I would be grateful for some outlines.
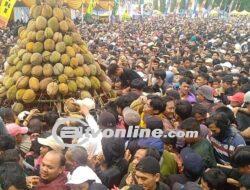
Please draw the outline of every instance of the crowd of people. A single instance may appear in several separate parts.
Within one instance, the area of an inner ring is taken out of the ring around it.
[[[6,60],[8,53],[10,49],[10,48],[14,46],[17,40],[18,29],[19,27],[24,25],[25,24],[19,21],[16,22],[12,21],[13,22],[9,22],[8,26],[5,28],[1,28],[0,31],[0,46],[2,47],[0,51],[0,71],[2,71],[4,67],[4,63]]]
[[[250,80],[249,72],[250,55],[249,20],[245,18],[231,18],[226,20],[207,18],[188,18],[170,15],[168,16],[128,21],[111,25],[107,23],[95,23],[82,26],[79,30],[96,60],[106,72],[109,80],[117,95],[116,99],[111,99],[104,105],[99,108],[99,101],[88,98],[81,100],[69,99],[64,102],[65,115],[59,115],[56,109],[45,112],[36,108],[18,113],[7,107],[0,107],[0,189],[7,190],[22,190],[26,189],[43,190],[155,190],[219,190],[250,189],[250,149],[249,145],[250,133]],[[80,126],[85,133],[89,127],[93,133],[79,138],[56,138],[51,129],[60,121],[60,128],[67,126]],[[94,135],[98,130],[108,130],[112,132],[121,129],[128,131],[132,127],[134,133],[146,128],[151,132],[157,130],[164,131],[160,138],[156,138],[152,133],[148,136],[139,138],[135,136],[125,137],[108,137],[101,133]],[[177,132],[181,131],[187,133],[193,131],[197,132],[197,136],[169,136],[173,131]],[[62,124],[60,120],[71,117],[79,119],[83,122],[69,121]]]

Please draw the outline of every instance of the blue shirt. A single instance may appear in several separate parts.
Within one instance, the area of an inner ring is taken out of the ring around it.
[[[214,137],[210,135],[209,137],[208,135],[208,139],[211,143],[214,149],[215,156],[218,163],[223,164],[229,164],[230,162],[230,158],[234,152],[237,147],[241,146],[245,146],[246,144],[242,136],[235,132],[230,128],[225,138],[221,142],[219,141]]]

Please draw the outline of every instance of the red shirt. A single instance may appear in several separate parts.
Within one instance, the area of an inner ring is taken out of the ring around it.
[[[35,190],[69,190],[70,188],[65,185],[67,181],[67,178],[65,173],[60,174],[55,180],[54,180],[48,183],[44,182],[46,181],[40,180],[40,183],[35,188]]]

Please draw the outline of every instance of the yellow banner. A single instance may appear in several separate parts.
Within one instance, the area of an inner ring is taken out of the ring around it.
[[[0,27],[6,27],[8,23],[10,17],[14,6],[16,2],[16,0],[2,0],[0,8]]]

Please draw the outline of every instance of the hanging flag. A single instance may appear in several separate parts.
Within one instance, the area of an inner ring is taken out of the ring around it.
[[[187,12],[189,4],[189,0],[185,0],[185,12]]]
[[[168,12],[169,0],[166,0],[165,5],[165,14],[169,13]]]
[[[188,8],[192,10],[193,10],[194,4],[194,0],[190,0],[189,5],[188,3]]]
[[[166,12],[170,13],[171,12],[172,0],[169,0],[169,1],[168,5],[169,3],[168,7],[168,11]]]
[[[199,12],[202,12],[203,8],[205,8],[206,0],[203,0],[199,5]]]
[[[179,12],[179,9],[181,0],[177,0],[175,6],[174,12],[177,13]]]
[[[193,10],[193,14],[196,14],[197,4],[198,4],[198,0],[195,0]]]
[[[209,2],[208,9],[209,10],[213,9],[215,1],[216,0],[212,0],[212,1],[211,5]]]
[[[117,16],[119,7],[119,0],[114,0],[114,7],[112,13],[112,15]]]
[[[229,14],[231,12],[234,2],[234,0],[232,0],[229,6]]]
[[[219,7],[219,9],[220,11],[223,3],[223,0],[222,0]]]
[[[8,23],[10,17],[14,6],[16,2],[16,0],[2,0],[0,8],[0,28],[6,27]]]
[[[92,14],[96,3],[95,0],[90,0],[86,13],[87,14],[91,15]]]
[[[177,6],[176,13],[179,13],[180,11],[180,6],[181,0],[177,0]]]

